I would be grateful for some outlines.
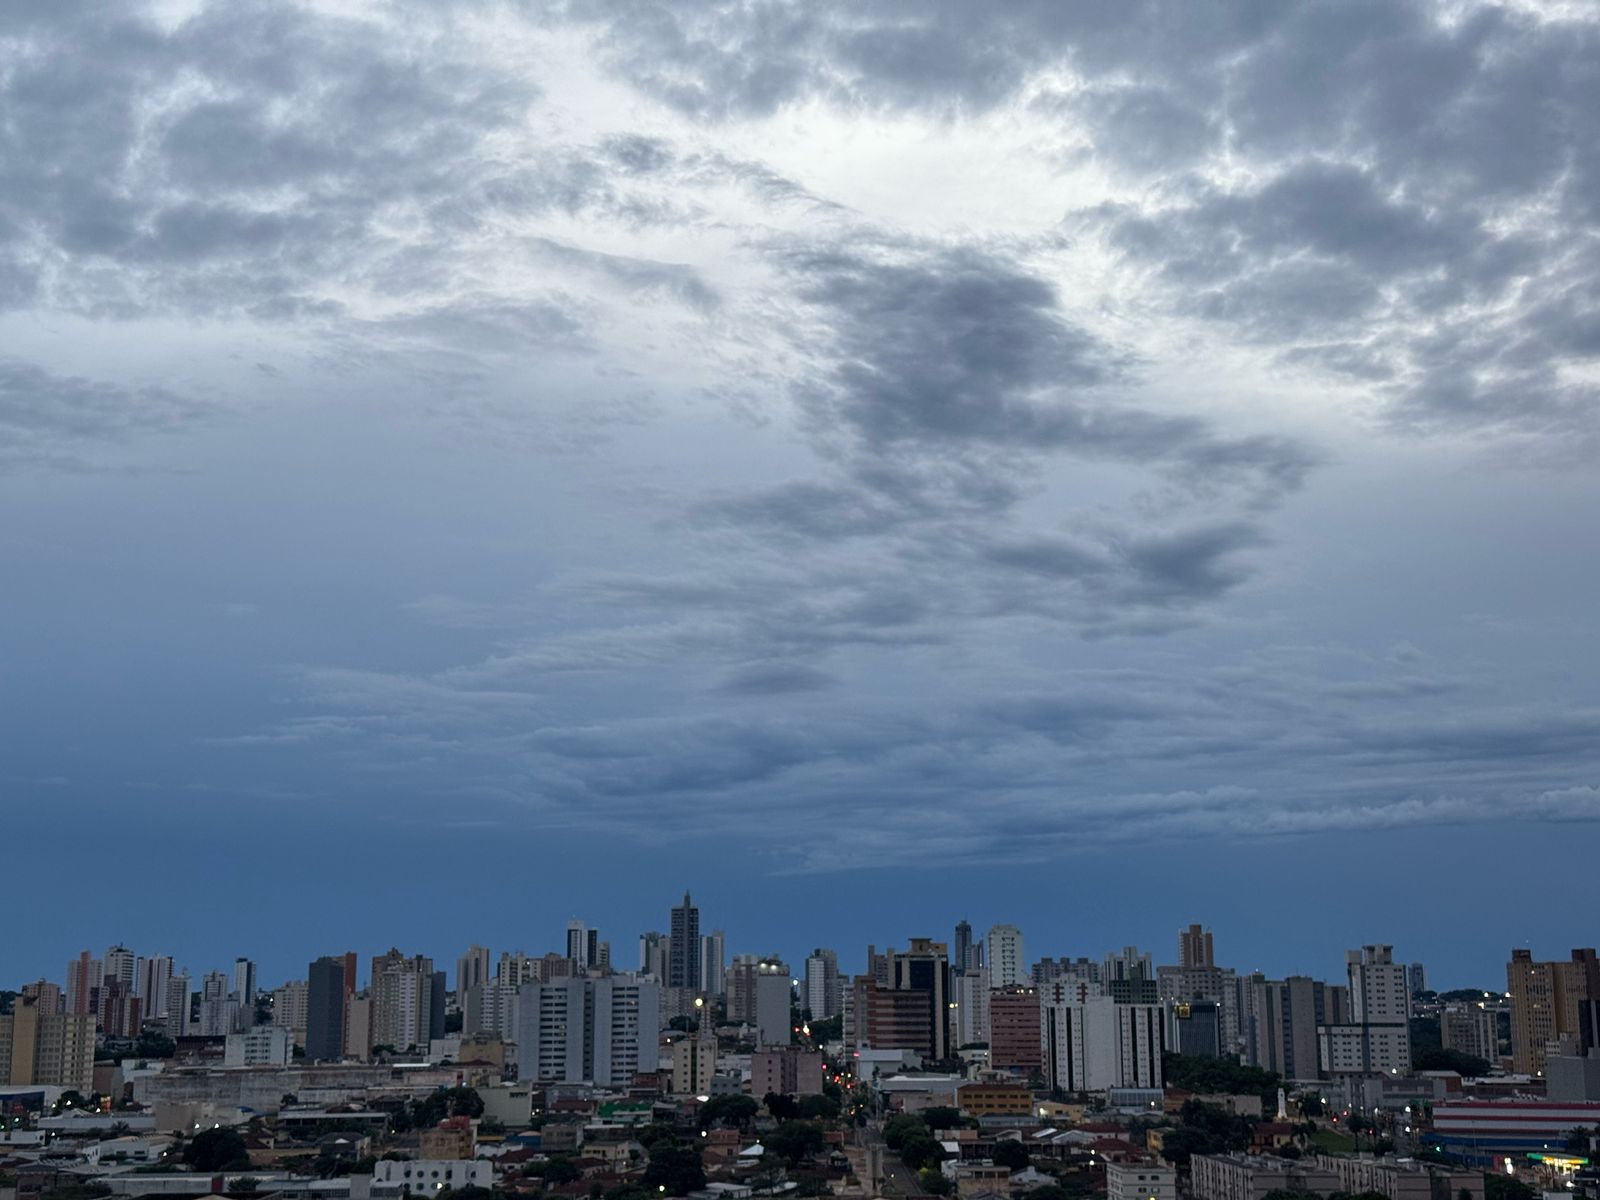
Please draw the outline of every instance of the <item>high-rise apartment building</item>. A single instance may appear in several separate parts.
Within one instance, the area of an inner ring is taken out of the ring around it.
[[[1600,963],[1593,948],[1574,949],[1568,961],[1534,961],[1529,950],[1515,949],[1507,968],[1507,987],[1510,997],[1512,1068],[1520,1074],[1542,1075],[1548,1055],[1581,1056],[1600,1045]]]
[[[574,919],[568,922],[566,936],[566,957],[571,963],[575,974],[600,967],[600,942],[598,930],[589,928],[582,920]]]
[[[1163,1017],[1160,1004],[1120,1003],[1108,995],[1096,994],[1086,983],[1055,983],[1041,995],[1042,1057],[1047,1086],[1069,1093],[1098,1092],[1121,1087],[1161,1088],[1162,1084]]]
[[[306,997],[306,1023],[303,1044],[308,1061],[335,1061],[343,1057],[346,1010],[347,1003],[344,982],[344,961],[342,957],[324,956],[309,964]]]
[[[686,891],[681,905],[671,908],[669,934],[670,939],[667,978],[667,987],[698,991],[702,989],[700,970],[700,932],[699,909],[692,904],[690,894]]]
[[[20,996],[13,1002],[12,1012],[0,1016],[0,1081],[17,1086],[49,1085],[75,1089],[86,1094],[93,1089],[93,1058],[95,1049],[96,1019],[92,1013],[58,1013],[41,1006],[40,997]]]
[[[1352,1020],[1346,1001],[1347,991],[1304,976],[1291,976],[1283,980],[1268,980],[1257,972],[1240,982],[1245,995],[1246,1018],[1245,1058],[1248,1063],[1275,1072],[1289,1080],[1315,1080],[1320,1074],[1320,1028],[1327,1026],[1344,1026]]]
[[[890,949],[884,954],[882,975],[863,976],[865,987],[858,981],[857,1007],[858,1033],[866,1044],[875,1048],[913,1049],[928,1060],[941,1060],[950,1056],[951,1017],[954,1013],[947,945],[925,938],[912,938],[904,951]]]
[[[1039,992],[1031,987],[1014,986],[994,989],[988,998],[989,1038],[989,1064],[992,1068],[1029,1074],[1041,1068],[1041,1026]]]
[[[94,958],[85,950],[67,965],[65,1011],[72,1014],[97,1013],[98,993],[102,976],[102,965],[100,959]]]
[[[952,970],[958,973],[964,972],[972,965],[973,933],[972,926],[965,918],[955,925],[952,946]]]
[[[170,956],[158,955],[137,958],[134,995],[140,1002],[145,1018],[167,1018],[167,985],[173,975],[173,961]]]
[[[427,1046],[435,1031],[442,1026],[442,980],[436,981],[431,960],[425,956],[405,957],[396,948],[372,960],[371,1013],[371,1034],[373,1047],[386,1046],[398,1051]],[[441,1004],[441,1012],[436,1023],[435,1003]]]
[[[973,967],[955,977],[952,985],[954,1024],[952,1035],[956,1048],[990,1042],[989,1000],[991,993],[989,975],[985,967]]]
[[[672,1092],[678,1095],[704,1095],[710,1092],[716,1067],[717,1045],[715,1036],[695,1036],[681,1037],[674,1041],[671,1048],[672,1060]]]
[[[187,971],[173,975],[168,981],[165,991],[165,1027],[167,1035],[175,1039],[187,1035],[190,1031],[192,987]]]
[[[220,1037],[235,1031],[240,1024],[241,1010],[236,1000],[229,997],[228,990],[228,977],[221,972],[212,971],[203,976],[200,990],[198,1034],[204,1037]]]
[[[1179,933],[1178,946],[1178,964],[1181,969],[1194,969],[1211,968],[1215,966],[1212,933],[1198,924],[1192,924]]]
[[[487,983],[491,976],[490,950],[474,943],[457,961],[455,983],[458,1004],[462,1004],[466,989]]]
[[[1157,998],[1167,1005],[1169,1016],[1169,1035],[1175,1032],[1170,1022],[1175,1005],[1181,1003],[1209,1002],[1215,1006],[1219,1052],[1228,1056],[1242,1047],[1244,1024],[1241,1018],[1240,981],[1233,969],[1213,966],[1161,966],[1157,968]]]
[[[1350,1011],[1349,1023],[1328,1023],[1318,1030],[1320,1070],[1335,1075],[1407,1074],[1410,1070],[1410,992],[1406,966],[1393,960],[1392,948],[1387,945],[1370,945],[1346,953]]]
[[[1498,1058],[1498,1038],[1495,1013],[1486,1008],[1482,1002],[1457,1002],[1446,1004],[1439,1015],[1442,1048],[1493,1062]]]
[[[661,982],[666,979],[668,940],[667,935],[657,931],[650,931],[641,934],[639,938],[639,974],[648,975]]]
[[[575,976],[549,983],[524,984],[519,997],[518,1069],[520,1079],[542,1082],[589,1082],[618,1089],[631,1086],[636,1074],[657,1069],[660,985],[652,981],[620,974],[601,977]]]
[[[272,1008],[271,1025],[288,1030],[293,1045],[304,1045],[308,1019],[309,1001],[308,982],[304,980],[289,980],[271,992]]]
[[[706,996],[718,996],[724,994],[726,986],[726,968],[725,937],[722,930],[715,930],[708,934],[701,936],[700,989]]]
[[[1127,946],[1118,954],[1106,954],[1101,966],[1100,981],[1102,992],[1120,1003],[1156,1004],[1159,1000],[1159,988],[1149,952],[1139,952],[1136,947]]]
[[[126,947],[119,944],[107,949],[101,959],[101,983],[114,980],[121,984],[124,994],[131,997],[135,993],[136,956]]]
[[[803,1003],[813,1021],[839,1016],[843,1003],[843,980],[839,972],[836,952],[830,949],[817,948],[806,958]]]
[[[233,968],[230,994],[240,1007],[247,1010],[253,1009],[257,996],[257,977],[256,964],[251,960],[243,956],[236,958]]]
[[[993,988],[1012,988],[1021,986],[1028,981],[1022,934],[1017,926],[1010,924],[998,924],[990,928],[986,941],[988,970]]]

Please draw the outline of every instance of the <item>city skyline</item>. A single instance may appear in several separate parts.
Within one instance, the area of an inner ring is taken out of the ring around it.
[[[236,981],[235,970],[248,963],[257,992],[266,992],[277,986],[276,980],[306,979],[307,968],[331,956],[342,956],[350,947],[322,947],[297,966],[294,956],[263,958],[250,947],[208,957],[173,953],[166,944],[146,944],[138,939],[115,939],[102,943],[85,943],[61,960],[76,959],[80,952],[96,957],[103,947],[128,953],[128,973],[136,960],[145,964],[147,954],[158,956],[173,971],[185,971],[196,989],[203,974],[226,980],[231,991]],[[1048,944],[1023,956],[1017,983],[1032,987],[1030,972],[1040,959],[1086,958],[1095,964],[1135,948],[1159,965],[1179,967],[1179,944],[1195,923],[1175,927],[1165,941],[1108,943],[1104,946]],[[1383,937],[1314,946],[1292,963],[1236,963],[1228,953],[1227,930],[1223,930],[1223,953],[1217,955],[1216,966],[1234,970],[1241,977],[1255,972],[1270,977],[1320,977],[1337,975],[1349,946],[1394,943]],[[953,970],[956,919],[946,927],[919,928],[866,941],[815,941],[815,945],[835,953],[841,977],[848,978],[868,969],[865,953],[870,946],[893,947],[921,937],[946,944]],[[1439,978],[1436,963],[1428,959],[1424,943],[1416,947],[1398,946],[1399,961],[1425,967],[1430,991],[1448,991],[1477,987],[1502,994],[1507,954],[1530,946],[1484,947],[1485,958],[1496,960],[1481,979]],[[370,986],[363,964],[385,957],[384,950],[423,954],[444,971],[463,960],[459,947],[423,945],[397,931],[398,936],[354,949],[358,980]],[[490,979],[501,954],[567,957],[564,924],[542,943],[535,931],[520,940],[504,941],[486,937],[471,940],[471,949],[488,952]],[[585,922],[591,934],[598,933],[605,944],[615,944],[608,970],[620,974],[642,973],[643,968],[635,952],[636,939],[650,930],[629,934]],[[773,952],[786,962],[803,995],[805,988],[805,964],[811,950],[795,952],[757,940],[735,941],[724,953],[764,956]],[[0,989],[39,978],[63,982],[60,962],[20,973],[0,960]],[[1566,946],[1583,939],[1546,938],[1530,948],[1535,961],[1564,955]],[[1006,986],[988,964],[985,968],[995,989]],[[660,978],[663,986],[680,986],[669,983],[671,967],[665,965]],[[1199,922],[1208,939],[1218,932],[1212,925]],[[448,987],[456,989],[456,970],[448,970]],[[991,931],[1017,925],[1010,920],[991,927]],[[683,990],[705,991],[696,984]]]

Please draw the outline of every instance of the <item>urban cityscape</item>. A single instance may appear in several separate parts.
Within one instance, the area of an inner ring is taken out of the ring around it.
[[[0,0],[0,1142],[1,1200],[1600,1200],[1600,0]]]
[[[835,948],[814,948],[801,963],[729,946],[686,891],[659,928],[625,938],[573,918],[557,946],[539,953],[468,945],[453,965],[402,952],[318,954],[295,979],[265,981],[248,955],[203,972],[121,945],[69,958],[61,976],[0,989],[0,1178],[15,1197],[271,1195],[329,1197],[490,1194],[633,1200],[655,1194],[731,1200],[754,1196],[911,1196],[1235,1200],[1319,1196],[1397,1200],[1527,1200],[1536,1194],[1597,1195],[1591,1154],[1600,1135],[1600,960],[1592,947],[1547,960],[1516,948],[1490,989],[1431,990],[1424,961],[1407,961],[1385,943],[1349,949],[1325,978],[1237,972],[1206,926],[1190,923],[1161,955],[1131,945],[1096,956],[1030,955],[1023,927],[1008,922],[866,949],[853,973]]]

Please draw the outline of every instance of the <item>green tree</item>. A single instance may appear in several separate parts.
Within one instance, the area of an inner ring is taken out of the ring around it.
[[[800,1114],[799,1106],[794,1097],[788,1095],[769,1092],[763,1097],[763,1102],[771,1115],[780,1122],[797,1119]]]
[[[996,1166],[1002,1166],[1013,1171],[1021,1170],[1029,1166],[1030,1158],[1028,1150],[1020,1141],[1009,1139],[996,1142],[991,1157]]]
[[[901,1141],[899,1154],[903,1162],[913,1169],[935,1166],[945,1157],[943,1150],[931,1131],[924,1124],[919,1131],[909,1131]]]
[[[137,1057],[147,1059],[169,1059],[175,1056],[177,1048],[174,1040],[162,1034],[154,1032],[143,1032],[135,1042],[135,1053]]]
[[[836,1097],[821,1094],[801,1096],[798,1100],[798,1116],[804,1120],[831,1120],[837,1118],[842,1110],[842,1102]]]
[[[963,1125],[964,1121],[958,1109],[950,1106],[931,1106],[921,1110],[920,1117],[929,1128],[935,1130],[959,1128]]]
[[[563,1184],[577,1180],[581,1173],[578,1168],[567,1156],[553,1156],[544,1164],[542,1175],[546,1183]]]
[[[1437,1048],[1419,1049],[1414,1048],[1412,1054],[1412,1068],[1417,1071],[1453,1071],[1468,1077],[1478,1077],[1488,1074],[1491,1065],[1487,1060],[1452,1049]]]
[[[1205,1130],[1197,1127],[1184,1125],[1166,1132],[1162,1138],[1161,1156],[1177,1167],[1187,1169],[1193,1156],[1222,1153],[1226,1148],[1218,1139]]]
[[[199,1133],[189,1142],[184,1151],[183,1160],[187,1165],[200,1172],[215,1172],[248,1166],[248,1153],[244,1137],[232,1128],[213,1128]]]
[[[718,1123],[729,1126],[746,1127],[759,1111],[759,1104],[753,1097],[742,1095],[724,1095],[713,1097],[699,1107],[698,1122],[701,1129],[707,1129]]]
[[[784,1122],[763,1137],[762,1143],[766,1151],[780,1157],[792,1168],[823,1151],[825,1140],[821,1125],[808,1121],[793,1120]]]
[[[955,1190],[953,1182],[936,1168],[925,1168],[919,1172],[919,1182],[923,1190],[931,1195],[940,1196],[948,1196]]]
[[[1282,1082],[1277,1074],[1257,1067],[1247,1066],[1230,1059],[1170,1053],[1163,1055],[1163,1066],[1166,1085],[1202,1094],[1252,1094],[1262,1097],[1264,1112],[1275,1109],[1276,1093]]]
[[[899,1151],[907,1137],[925,1135],[929,1134],[929,1126],[920,1116],[908,1114],[898,1114],[888,1119],[883,1126],[883,1138],[887,1146],[892,1150]]]
[[[684,1196],[705,1186],[706,1180],[699,1152],[696,1148],[659,1143],[652,1148],[641,1182],[647,1192],[664,1190],[671,1196]]]
[[[833,1017],[809,1021],[810,1035],[813,1042],[822,1043],[840,1041],[843,1035],[842,1015]]]

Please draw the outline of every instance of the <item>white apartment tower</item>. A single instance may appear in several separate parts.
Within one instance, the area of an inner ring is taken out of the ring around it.
[[[987,938],[987,965],[993,988],[1002,988],[1022,986],[1030,981],[1025,963],[1022,934],[1017,926],[1010,924],[998,924],[990,928]]]
[[[839,973],[836,951],[817,947],[805,961],[804,1004],[814,1021],[841,1015],[843,1001],[843,980]]]
[[[1369,945],[1346,953],[1350,1014],[1349,1023],[1318,1026],[1319,1067],[1333,1075],[1393,1075],[1409,1073],[1411,1065],[1409,1030],[1410,1008],[1409,984],[1406,966],[1393,960],[1391,945]]]
[[[657,1069],[660,993],[659,984],[627,974],[598,977],[575,976],[547,983],[532,983],[522,986],[518,1002],[518,1066],[520,1079],[542,1082],[591,1082],[604,1087],[623,1088],[631,1085],[636,1074]]]
[[[1160,1004],[1120,1003],[1108,995],[1094,994],[1092,985],[1081,983],[1053,983],[1041,996],[1040,1009],[1043,1063],[1048,1085],[1068,1093],[1095,1092],[1124,1087],[1160,1088],[1162,1084],[1163,1016]]]

